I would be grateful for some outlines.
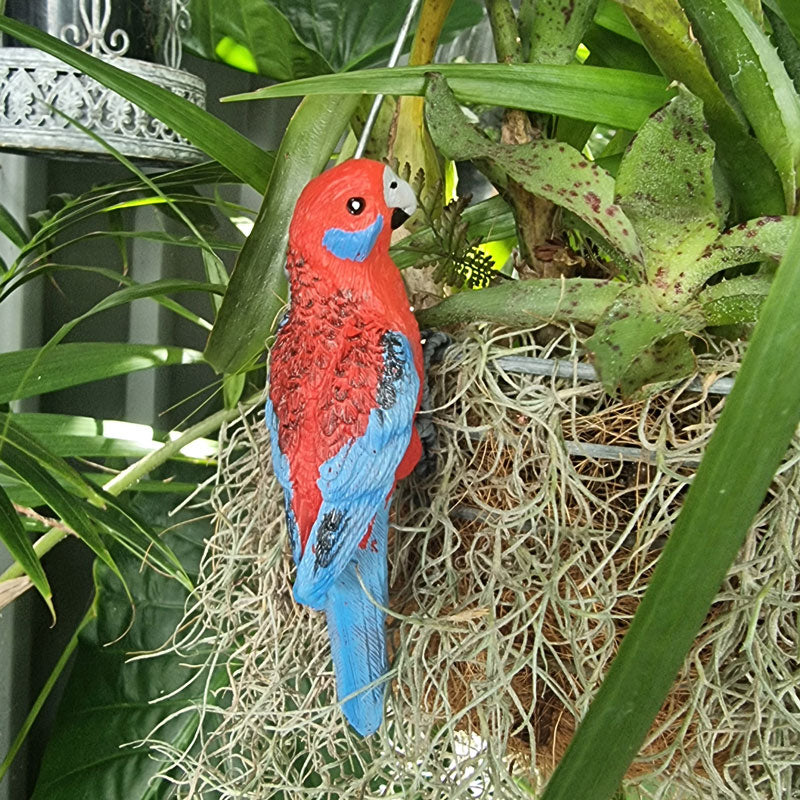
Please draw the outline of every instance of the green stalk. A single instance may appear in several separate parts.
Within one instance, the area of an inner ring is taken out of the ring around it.
[[[485,4],[491,25],[497,58],[498,62],[511,63],[519,63],[522,59],[522,50],[517,21],[513,8],[508,0],[485,0]]]
[[[221,425],[231,421],[241,414],[241,407],[248,409],[257,403],[261,396],[260,393],[250,397],[239,406],[232,409],[224,409],[200,421],[175,439],[165,443],[158,449],[148,454],[108,481],[102,488],[112,496],[118,496],[124,491],[130,489],[147,474],[179,453],[181,449],[197,439],[207,435],[218,429]],[[62,529],[53,528],[43,535],[33,544],[34,550],[39,558],[49,551],[68,534]],[[26,572],[18,562],[14,562],[0,576],[0,583],[22,576]]]
[[[188,429],[177,438],[166,443],[161,447],[136,462],[107,482],[103,487],[105,491],[112,495],[117,496],[124,491],[133,487],[141,478],[179,453],[181,449],[197,439],[203,437],[217,429],[222,425],[236,418],[242,413],[240,407],[230,408],[219,411],[202,420]],[[248,409],[254,405],[260,397],[260,393],[243,401],[242,406]]]
[[[21,728],[17,734],[0,766],[0,782],[13,762],[43,706],[77,646],[80,633],[90,621],[96,618],[97,612],[96,603],[93,603],[89,610],[79,624],[63,651],[51,673],[36,699]]]
[[[463,291],[451,296],[433,307],[417,313],[418,322],[422,328],[440,328],[455,324],[479,321],[491,322],[519,328],[532,327],[544,321],[561,322],[578,322],[596,324],[627,284],[600,280],[575,278],[571,279],[541,279],[529,281],[512,281],[478,291]]]

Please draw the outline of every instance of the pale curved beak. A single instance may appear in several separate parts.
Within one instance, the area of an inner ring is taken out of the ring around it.
[[[407,182],[399,178],[393,170],[387,166],[384,171],[383,179],[384,199],[388,208],[392,209],[391,228],[395,229],[401,226],[417,209],[417,202],[413,191]]]

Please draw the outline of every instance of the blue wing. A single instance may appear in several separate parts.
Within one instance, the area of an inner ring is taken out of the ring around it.
[[[388,605],[387,554],[388,506],[375,515],[368,548],[357,548],[355,557],[339,575],[328,593],[325,606],[328,630],[336,676],[338,699],[343,702],[343,712],[354,729],[363,736],[368,736],[379,728],[383,715],[383,698],[385,686],[380,680],[389,669],[386,649],[385,614],[375,603],[384,607]],[[362,588],[359,576],[374,602],[369,598]]]
[[[290,477],[289,463],[287,457],[281,452],[278,441],[278,423],[272,402],[268,395],[265,408],[265,422],[270,434],[272,463],[275,475],[284,492],[284,502],[286,511],[287,527],[293,556],[295,563],[299,563],[301,556],[301,545],[298,528],[292,509],[292,501],[293,489]]]
[[[317,483],[323,499],[320,510],[299,563],[294,588],[294,596],[297,601],[318,610],[324,609],[326,597],[332,585],[343,571],[358,555],[359,548],[376,514],[387,511],[397,469],[409,445],[419,389],[419,379],[408,340],[400,332],[388,331],[382,338],[384,353],[383,373],[378,387],[376,408],[372,409],[364,435],[347,443],[321,466]]]

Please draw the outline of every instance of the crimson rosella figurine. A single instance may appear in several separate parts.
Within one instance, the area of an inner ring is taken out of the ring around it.
[[[423,363],[418,326],[410,308],[400,273],[388,254],[391,230],[402,224],[417,207],[411,187],[384,164],[358,158],[344,163],[310,181],[300,196],[290,225],[287,264],[291,305],[278,331],[271,355],[266,421],[270,431],[274,471],[284,491],[289,536],[297,571],[293,592],[296,601],[326,614],[339,698],[348,721],[364,737],[376,731],[382,721],[384,685],[380,680],[387,670],[384,607],[388,606],[387,545],[389,507],[396,482],[409,474],[420,458],[421,443],[413,422],[420,402]]]

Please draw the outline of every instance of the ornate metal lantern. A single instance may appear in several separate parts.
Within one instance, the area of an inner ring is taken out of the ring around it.
[[[40,51],[6,40],[0,50],[0,148],[19,152],[94,157],[106,154],[105,148],[51,109],[60,109],[128,157],[141,161],[193,164],[204,159],[203,154],[182,137],[126,99],[76,69]],[[205,83],[198,77],[181,69],[181,33],[191,26],[187,0],[7,0],[6,15],[33,25],[82,50],[167,89],[203,108],[205,104]]]

